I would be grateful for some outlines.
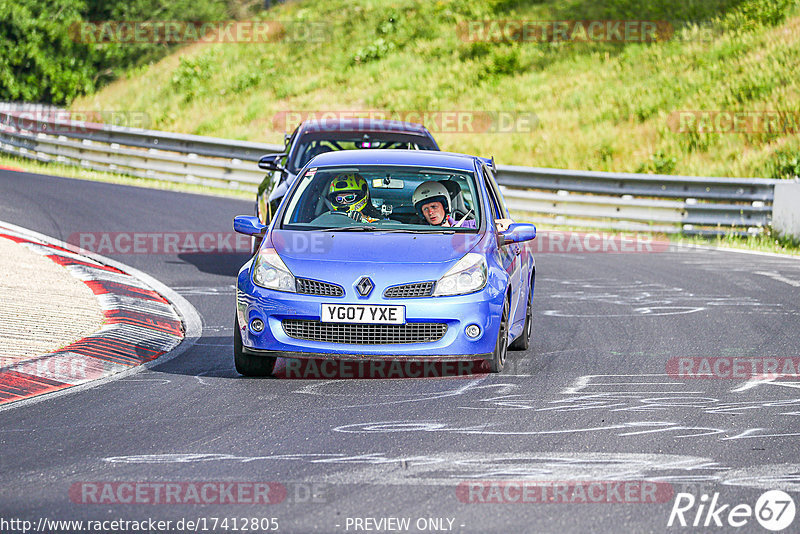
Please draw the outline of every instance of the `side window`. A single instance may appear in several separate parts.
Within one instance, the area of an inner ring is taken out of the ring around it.
[[[500,219],[500,209],[497,205],[497,199],[490,183],[486,180],[486,176],[484,174],[484,182],[486,182],[486,190],[489,194],[489,208],[490,214],[489,221],[486,221],[492,224],[495,219]]]
[[[509,218],[509,214],[502,194],[499,189],[492,173],[485,167],[483,169],[484,179],[491,196],[493,199],[498,209],[497,214],[494,218]]]
[[[492,219],[500,219],[504,217],[499,204],[496,190],[488,176],[485,169],[483,169],[484,180],[488,193]]]

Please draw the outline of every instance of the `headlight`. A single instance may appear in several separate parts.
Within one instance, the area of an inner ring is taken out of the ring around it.
[[[295,279],[293,275],[286,266],[275,250],[270,248],[264,248],[259,252],[253,268],[253,279],[254,283],[260,286],[271,289],[288,292],[296,293]]]
[[[484,257],[478,254],[472,253],[468,253],[451,268],[436,284],[436,288],[433,296],[440,296],[457,295],[471,293],[481,289],[486,285],[488,271],[486,262]]]

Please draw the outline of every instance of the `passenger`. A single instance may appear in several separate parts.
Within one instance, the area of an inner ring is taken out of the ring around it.
[[[346,214],[353,219],[360,222],[377,222],[381,217],[380,211],[372,205],[368,185],[365,179],[359,173],[344,173],[336,176],[331,183],[328,190],[328,199],[331,203],[334,211]]]
[[[450,196],[445,186],[436,181],[427,181],[419,185],[413,193],[412,199],[415,209],[419,216],[425,220],[430,225],[446,227],[476,228],[476,223],[475,219],[457,221],[450,216],[451,209],[450,200]]]

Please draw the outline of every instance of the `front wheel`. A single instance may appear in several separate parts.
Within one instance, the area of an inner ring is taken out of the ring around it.
[[[507,327],[508,323],[508,315],[509,307],[507,299],[504,303],[498,337],[492,358],[489,363],[490,365],[490,372],[495,373],[501,373],[504,367],[508,346],[508,331]]]
[[[272,374],[277,358],[264,356],[255,356],[244,353],[242,339],[237,315],[235,319],[234,338],[233,347],[235,368],[238,373],[245,376],[257,377],[264,376],[268,376]]]

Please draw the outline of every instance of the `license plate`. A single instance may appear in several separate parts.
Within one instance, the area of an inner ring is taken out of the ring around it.
[[[405,324],[405,306],[354,305],[346,305],[322,304],[321,317],[321,322],[354,323],[381,324]]]

